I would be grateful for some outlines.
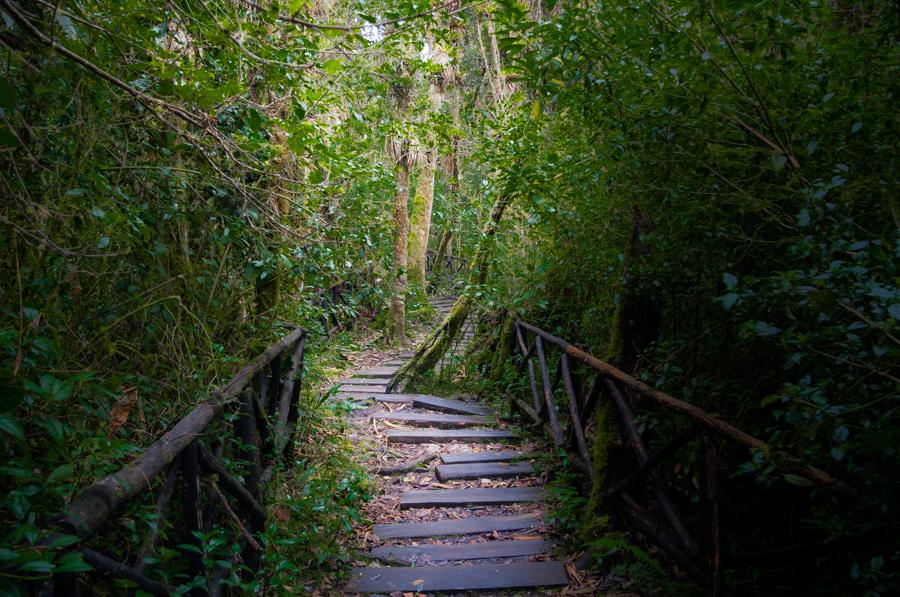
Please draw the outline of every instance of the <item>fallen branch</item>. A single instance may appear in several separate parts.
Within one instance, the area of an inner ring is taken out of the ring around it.
[[[437,457],[439,453],[433,452],[429,452],[416,458],[397,465],[383,466],[376,469],[376,474],[397,474],[409,472],[431,461]]]

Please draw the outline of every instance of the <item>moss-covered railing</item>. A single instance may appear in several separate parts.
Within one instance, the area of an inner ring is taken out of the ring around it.
[[[777,454],[765,443],[701,409],[654,388],[562,339],[523,321],[515,321],[513,339],[519,354],[518,373],[526,370],[532,402],[512,397],[512,407],[545,426],[557,447],[568,451],[571,460],[586,476],[603,501],[616,501],[625,516],[640,532],[666,551],[675,563],[714,595],[725,595],[720,517],[721,468],[720,445],[722,440],[763,456],[791,474],[826,488],[855,503],[857,496],[852,488],[819,469],[782,454]],[[624,442],[630,445],[634,455],[622,476],[616,480],[600,479],[598,446],[590,446],[584,430],[604,397],[618,414]],[[661,463],[689,445],[699,450],[695,460],[701,464],[696,500],[673,499],[673,491],[660,469]],[[684,428],[652,453],[633,409],[637,406],[643,408],[660,407],[687,420]],[[679,511],[678,502],[682,505],[697,502],[700,508],[698,531],[691,534]],[[562,417],[556,406],[559,384],[564,387],[565,405]],[[558,364],[551,376],[550,350],[557,352]],[[793,546],[782,546],[783,553],[790,553]],[[646,496],[643,504],[639,502],[641,492]],[[806,549],[809,545],[797,545],[797,549]]]
[[[74,497],[60,518],[61,532],[45,541],[48,548],[65,537],[75,535],[82,541],[72,546],[96,572],[87,574],[129,579],[140,591],[156,595],[171,594],[163,576],[150,570],[167,515],[182,525],[174,530],[176,549],[182,550],[192,595],[222,595],[224,582],[238,562],[252,570],[258,568],[263,549],[257,535],[265,528],[266,516],[262,487],[270,480],[278,462],[289,453],[299,413],[298,407],[307,332],[299,327],[275,343],[237,373],[229,383],[213,393],[208,401],[201,403],[127,466],[91,485]],[[110,548],[131,555],[131,562],[122,562],[85,545],[124,513],[126,505],[156,487],[155,524],[140,544],[124,545],[114,541]],[[209,569],[200,535],[216,527],[230,527],[240,548],[232,557],[231,565]],[[80,581],[76,573],[58,573],[39,591],[43,595],[79,595]],[[181,500],[173,499],[180,485]],[[233,436],[224,433],[230,426]]]

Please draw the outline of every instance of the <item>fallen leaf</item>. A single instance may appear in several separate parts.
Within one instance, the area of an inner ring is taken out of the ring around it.
[[[281,522],[288,522],[290,518],[290,513],[288,509],[282,506],[276,507],[274,512],[275,518]]]
[[[516,536],[513,536],[512,539],[515,540],[529,541],[534,540],[539,540],[542,538],[539,536],[531,536],[520,535]]]
[[[113,438],[117,431],[126,423],[130,413],[137,404],[137,387],[133,386],[124,390],[124,395],[113,406],[109,414],[110,420],[107,436],[109,439]]]

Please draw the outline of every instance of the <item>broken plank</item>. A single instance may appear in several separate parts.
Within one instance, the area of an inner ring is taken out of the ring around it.
[[[515,435],[507,431],[495,430],[464,429],[456,430],[429,429],[420,430],[391,430],[387,432],[387,440],[392,443],[436,443],[459,442],[491,442],[515,439]]]
[[[440,465],[436,467],[437,478],[442,482],[450,480],[468,480],[486,478],[498,479],[532,475],[535,473],[533,465],[529,463],[500,463],[481,463]]]
[[[485,451],[481,452],[467,452],[451,454],[445,454],[440,457],[443,464],[460,464],[486,462],[494,462],[509,461],[534,457],[534,454],[521,451]]]
[[[563,564],[557,561],[541,562],[516,562],[501,564],[485,564],[450,566],[354,568],[351,572],[350,580],[345,588],[346,592],[375,593],[391,593],[395,591],[416,592],[480,590],[557,586],[568,585],[568,577]]]
[[[508,488],[472,488],[441,490],[421,490],[404,492],[400,497],[399,505],[400,509],[435,507],[450,507],[472,505],[499,505],[542,500],[545,494],[544,488],[539,487],[512,487]]]
[[[489,408],[476,404],[434,396],[421,394],[390,394],[391,395],[379,399],[379,401],[386,402],[392,402],[410,403],[417,407],[443,412],[455,414],[490,415],[494,413]]]
[[[460,535],[470,535],[490,533],[494,532],[531,529],[542,526],[541,518],[533,513],[524,515],[474,517],[423,522],[397,523],[374,525],[373,531],[379,539],[404,539]]]
[[[397,412],[391,412],[379,410],[375,410],[365,413],[370,417],[374,419],[397,421],[415,425],[423,425],[439,427],[461,427],[475,425],[489,425],[493,422],[488,417],[473,415],[460,415],[429,413]]]
[[[536,538],[532,540],[507,540],[457,544],[427,544],[411,546],[383,546],[372,549],[368,555],[373,558],[392,563],[415,563],[421,565],[429,561],[454,561],[518,557],[548,553],[555,547],[552,542]]]

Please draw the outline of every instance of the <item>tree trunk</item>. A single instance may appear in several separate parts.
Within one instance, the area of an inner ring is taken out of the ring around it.
[[[420,289],[425,290],[426,272],[426,255],[430,231],[438,151],[435,143],[429,151],[425,153],[418,176],[415,195],[413,199],[408,248],[408,258],[409,282]]]
[[[485,284],[488,272],[487,261],[492,245],[492,241],[504,213],[511,200],[510,196],[500,196],[492,207],[490,218],[483,228],[478,246],[470,269],[468,290],[457,300],[446,319],[432,332],[410,361],[396,373],[396,385],[404,384],[433,367],[453,344],[469,313],[473,299],[474,289]]]
[[[408,204],[409,166],[408,154],[402,153],[399,157],[395,170],[397,185],[397,190],[394,201],[394,216],[396,228],[394,242],[394,259],[392,275],[393,280],[392,291],[390,334],[393,343],[402,342],[405,337],[405,297],[407,289],[407,240],[409,232]]]
[[[435,282],[438,280],[443,268],[443,262],[446,255],[450,242],[452,233],[451,232],[450,225],[448,224],[443,233],[440,242],[436,251],[432,267],[432,278]]]

